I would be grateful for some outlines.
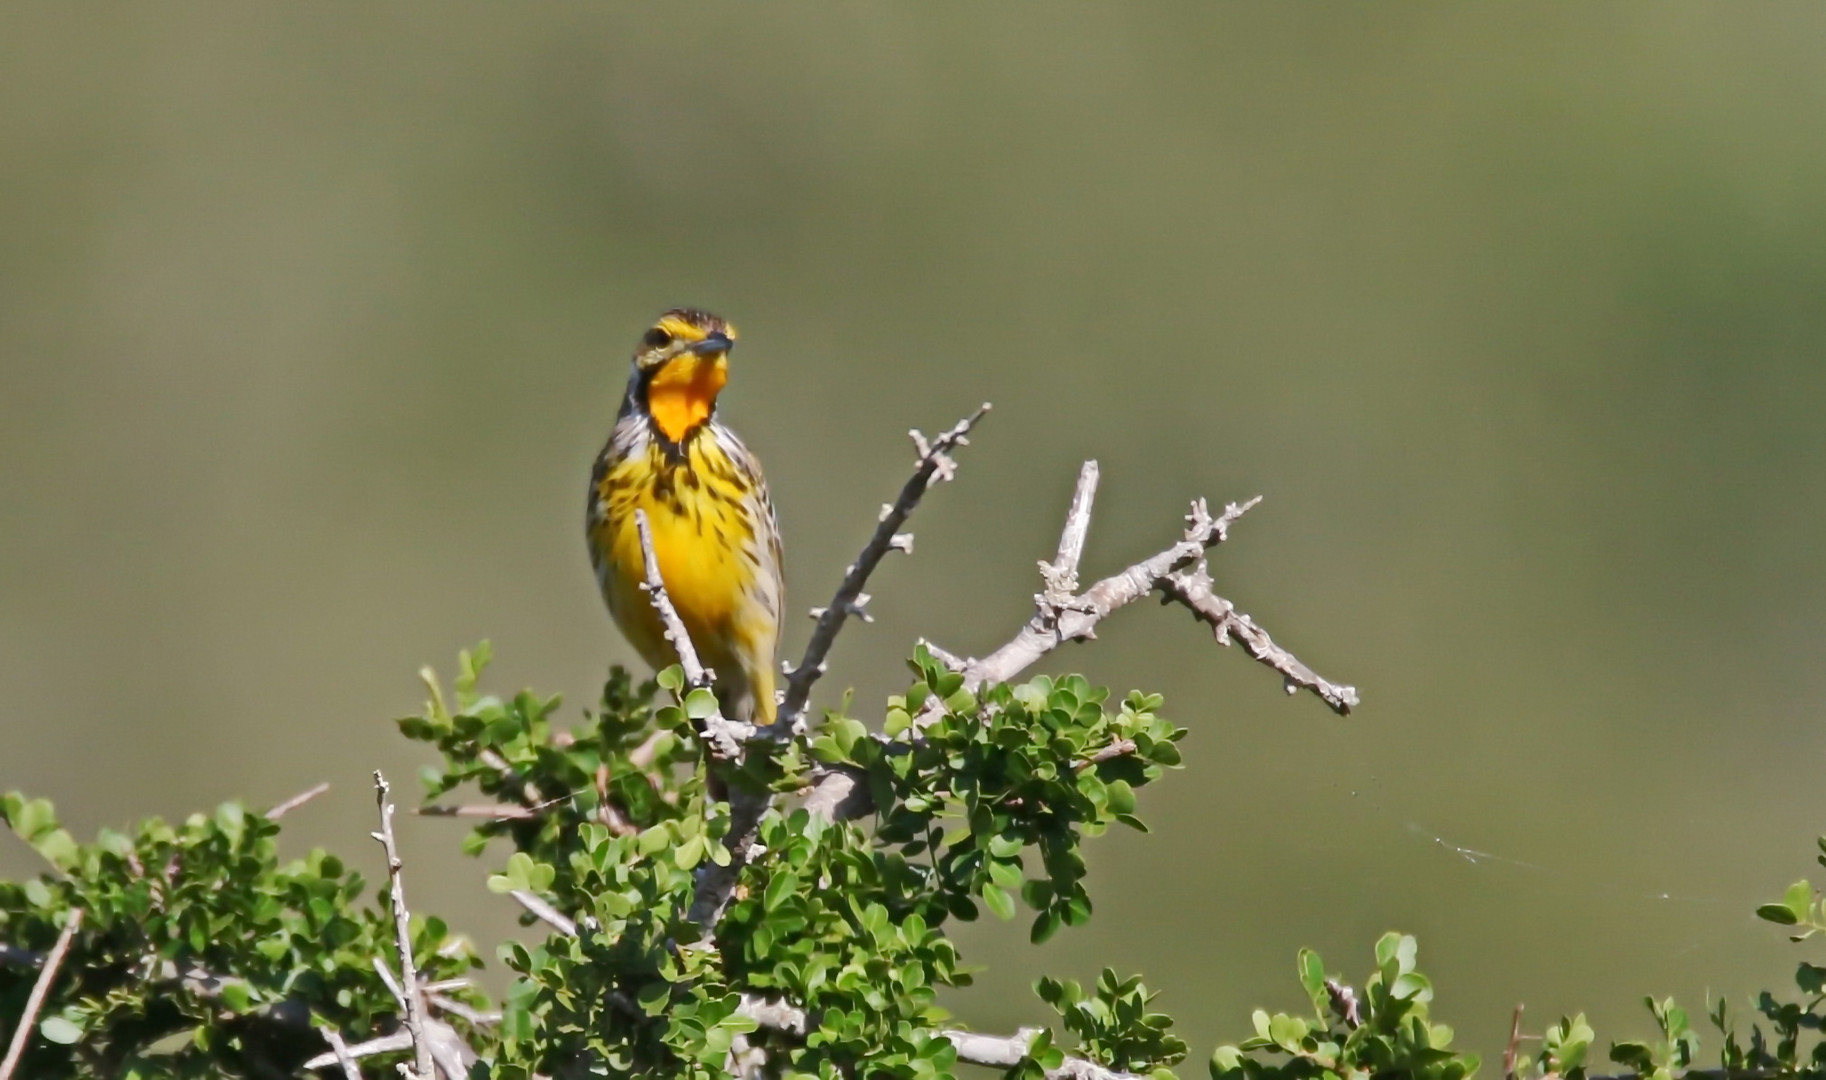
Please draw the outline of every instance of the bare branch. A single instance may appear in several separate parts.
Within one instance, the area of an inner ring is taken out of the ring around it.
[[[347,1057],[356,1060],[372,1056],[411,1049],[414,1045],[412,1035],[406,1031],[401,1031],[377,1038],[365,1041],[344,1048]],[[305,1061],[302,1067],[306,1071],[323,1068],[340,1062],[335,1052],[327,1052]]]
[[[1088,459],[1083,465],[1069,510],[1062,531],[1057,555],[1051,563],[1042,561],[1039,565],[1045,588],[1035,598],[1037,611],[1042,617],[1057,614],[1071,604],[1078,588],[1077,572],[1087,538],[1095,495],[1100,476],[1098,462]]]
[[[1106,615],[1150,593],[1164,577],[1190,565],[1208,549],[1226,539],[1230,524],[1259,502],[1259,497],[1243,504],[1229,504],[1221,515],[1212,518],[1203,500],[1193,502],[1183,539],[1163,551],[1093,585],[1052,612],[1039,612],[1012,640],[966,670],[965,686],[973,689],[990,682],[1006,682],[1065,641],[1087,639],[1094,636],[1094,628]]]
[[[564,936],[573,937],[577,935],[577,925],[575,921],[564,915],[538,896],[523,890],[511,890],[509,896],[517,902],[529,913],[539,920],[547,924]]]
[[[521,787],[521,799],[529,806],[542,803],[544,799],[543,793],[529,780],[524,779],[508,762],[492,749],[482,749],[477,756],[478,760],[496,771],[504,781],[510,784],[519,783]]]
[[[1360,703],[1355,688],[1329,682],[1272,641],[1268,634],[1211,589],[1204,559],[1205,551],[1227,539],[1230,525],[1261,501],[1259,496],[1240,504],[1229,504],[1214,517],[1203,499],[1192,503],[1183,537],[1166,549],[1076,594],[1077,570],[1088,531],[1099,474],[1096,461],[1087,461],[1081,470],[1054,562],[1040,564],[1046,587],[1035,597],[1036,613],[1011,640],[983,659],[962,661],[927,644],[927,650],[953,670],[963,670],[966,687],[975,690],[987,683],[1007,682],[1066,641],[1093,639],[1096,625],[1114,611],[1156,591],[1189,607],[1198,617],[1211,624],[1221,642],[1240,641],[1252,657],[1280,672],[1290,693],[1302,688],[1311,690],[1339,714],[1346,714]],[[812,812],[840,820],[866,815],[873,806],[862,776],[851,768],[833,767],[819,770],[803,805]],[[938,715],[939,705],[934,701],[914,721],[922,727]]]
[[[1023,1028],[1010,1036],[998,1036],[958,1030],[946,1030],[939,1033],[954,1045],[960,1060],[971,1064],[1007,1069],[1019,1064],[1027,1055],[1040,1028]],[[812,1024],[804,1009],[783,1000],[744,994],[736,1012],[763,1027],[803,1039],[811,1030]],[[1067,1058],[1059,1068],[1047,1072],[1047,1077],[1057,1080],[1138,1080],[1135,1075],[1105,1068],[1082,1058]]]
[[[917,643],[923,645],[931,657],[937,660],[948,669],[954,671],[964,671],[972,661],[958,656],[940,647],[922,636]]]
[[[917,429],[910,433],[918,453],[915,470],[893,504],[884,505],[877,529],[855,562],[851,564],[830,604],[821,610],[801,662],[787,673],[785,697],[778,715],[790,732],[799,733],[813,684],[824,673],[826,657],[849,615],[861,613],[863,589],[869,577],[889,550],[912,551],[912,535],[899,531],[933,482],[951,480],[957,466],[949,453],[968,443],[968,433],[992,407],[986,402],[978,410],[929,442]]]
[[[814,774],[816,778],[802,805],[810,814],[822,816],[833,821],[852,820],[867,814],[873,810],[873,800],[866,783],[866,775],[860,770],[850,766],[839,765],[825,768]]]
[[[681,664],[687,684],[694,689],[712,689],[716,674],[701,663],[685,626],[666,590],[654,549],[651,528],[644,510],[636,509],[635,517],[643,558],[645,579],[641,587],[648,595],[662,623],[666,640],[672,644]],[[754,737],[756,730],[752,724],[726,719],[719,707],[700,722],[700,730],[710,751],[726,760],[739,760],[744,742]]]
[[[1290,692],[1308,688],[1340,714],[1346,714],[1360,702],[1355,688],[1330,683],[1272,641],[1270,637],[1230,603],[1211,592],[1211,580],[1205,571],[1204,552],[1227,539],[1230,525],[1261,501],[1259,496],[1241,504],[1229,504],[1214,518],[1203,500],[1193,502],[1182,539],[1165,550],[1089,587],[1082,595],[1050,603],[1054,593],[1050,576],[1047,592],[1038,597],[1040,612],[1013,640],[966,671],[966,685],[974,688],[984,683],[1007,681],[1065,641],[1089,639],[1101,619],[1155,590],[1182,603],[1214,627],[1221,642],[1238,641],[1256,659],[1281,673]],[[1068,520],[1062,554],[1081,510],[1087,519],[1089,511],[1083,477]]]
[[[22,1057],[37,1027],[37,1019],[53,982],[73,939],[83,922],[83,911],[79,908],[73,908],[51,951],[46,958],[28,997],[25,1009],[21,1015],[14,1030],[4,1059],[0,1061],[0,1080],[10,1080]]]
[[[1019,1064],[1028,1054],[1040,1029],[1021,1028],[1013,1036],[998,1036],[953,1030],[941,1032],[956,1048],[959,1060],[977,1065],[1007,1069]],[[1050,1080],[1141,1080],[1137,1075],[1108,1068],[1082,1058],[1066,1057],[1059,1067],[1047,1070],[1045,1074]]]
[[[576,795],[565,795],[549,799],[533,800],[538,790],[529,780],[524,787],[528,802],[522,806],[502,803],[451,805],[438,804],[422,805],[413,809],[414,815],[430,817],[485,818],[494,821],[527,820],[539,818],[546,810],[572,800]]]
[[[428,1002],[439,1010],[462,1018],[475,1026],[489,1026],[500,1023],[503,1014],[499,1011],[482,1011],[442,994],[427,992],[426,997]]]
[[[361,1073],[355,1059],[351,1055],[348,1047],[338,1031],[330,1027],[319,1028],[322,1037],[330,1046],[331,1061],[323,1064],[335,1063],[339,1065],[346,1080],[362,1080]]]
[[[1502,1077],[1506,1080],[1515,1080],[1518,1053],[1524,1009],[1524,1004],[1518,1002],[1513,1012],[1511,1030],[1503,1057]]]
[[[264,816],[269,820],[276,820],[322,795],[330,789],[329,782],[322,782],[285,800],[266,811]]]
[[[383,846],[387,860],[390,883],[390,904],[394,916],[396,941],[401,967],[401,995],[404,1000],[405,1024],[415,1051],[415,1067],[407,1080],[433,1080],[434,1057],[432,1044],[428,1034],[413,956],[409,914],[403,886],[403,864],[399,856],[392,829],[394,808],[389,800],[390,788],[380,770],[373,773],[381,827],[373,836]]]
[[[687,917],[704,930],[707,938],[732,898],[737,880],[755,845],[760,819],[773,801],[770,794],[733,786],[728,793],[731,823],[722,841],[731,858],[722,866],[711,860],[700,864],[693,901]]]
[[[413,812],[419,816],[434,817],[483,818],[498,821],[534,819],[540,816],[539,811],[529,807],[500,804],[469,804],[465,805],[428,805],[416,807]]]
[[[1340,715],[1346,715],[1361,702],[1355,687],[1330,683],[1280,646],[1247,615],[1236,611],[1232,603],[1214,593],[1205,562],[1201,559],[1192,569],[1165,576],[1158,585],[1166,596],[1186,606],[1201,620],[1211,625],[1220,643],[1227,645],[1232,641],[1241,644],[1251,657],[1281,673],[1287,693],[1293,694],[1302,689],[1310,690]]]
[[[467,1080],[470,1074],[469,1066],[476,1058],[476,1054],[461,1037],[451,1025],[428,1015],[425,1019],[426,1034],[430,1043],[430,1052],[438,1070],[443,1074],[446,1080]]]
[[[376,956],[371,959],[371,965],[401,1010],[405,1010],[407,999],[399,981],[383,957]]]
[[[1117,740],[1092,754],[1087,758],[1083,760],[1082,765],[1095,765],[1135,753],[1138,748],[1136,743],[1132,740],[1126,738]]]

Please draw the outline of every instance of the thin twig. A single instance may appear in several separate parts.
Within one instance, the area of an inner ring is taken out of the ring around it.
[[[1083,765],[1092,766],[1135,753],[1138,748],[1136,743],[1132,740],[1124,738],[1115,741],[1092,754],[1083,761]]]
[[[389,799],[390,787],[381,772],[377,770],[373,773],[381,827],[373,836],[384,848],[391,888],[390,901],[395,923],[396,942],[401,966],[401,989],[404,999],[405,1025],[412,1038],[415,1055],[414,1077],[418,1080],[433,1080],[433,1048],[427,1034],[424,1013],[413,956],[409,914],[403,884],[403,863],[399,856],[392,828],[394,808]]]
[[[559,912],[548,903],[532,893],[522,890],[511,890],[508,895],[534,917],[550,926],[564,936],[573,938],[577,933],[577,925],[575,921]]]
[[[43,1006],[51,985],[76,933],[83,923],[83,911],[79,908],[73,908],[51,951],[48,955],[28,997],[25,1009],[15,1028],[4,1059],[0,1061],[0,1080],[10,1080],[22,1057],[37,1025],[37,1017]]]
[[[380,979],[391,995],[402,1012],[407,1008],[407,1001],[404,990],[383,957],[376,956],[371,958],[371,965]]]
[[[687,685],[693,689],[713,689],[716,673],[701,663],[682,619],[670,598],[663,580],[654,547],[651,528],[644,510],[636,509],[635,518],[644,564],[644,581],[641,587],[647,593],[663,625],[665,639],[672,644],[680,662]],[[698,724],[709,750],[726,761],[740,759],[743,744],[756,734],[753,724],[731,720],[723,717],[720,705]]]
[[[417,816],[437,817],[482,818],[498,821],[534,819],[541,816],[539,811],[529,807],[501,804],[434,805],[417,806],[413,811]]]
[[[329,1027],[319,1028],[321,1035],[331,1048],[334,1063],[339,1064],[346,1080],[362,1080],[360,1070],[354,1057],[350,1055],[349,1048],[336,1029]]]
[[[277,820],[285,815],[322,795],[328,791],[331,785],[327,782],[322,782],[285,800],[266,811],[264,815],[267,820]]]
[[[821,612],[800,663],[787,672],[785,696],[778,715],[790,732],[800,733],[813,684],[824,673],[826,657],[848,617],[862,614],[863,587],[883,557],[891,550],[911,551],[912,535],[899,531],[933,482],[952,479],[956,466],[950,452],[968,443],[968,433],[992,407],[986,402],[978,410],[929,442],[917,429],[910,433],[918,453],[915,469],[893,504],[884,506],[877,528],[855,562],[850,565],[831,602]]]
[[[355,1060],[377,1055],[411,1049],[414,1044],[411,1034],[405,1030],[344,1047],[348,1057]],[[306,1071],[323,1068],[338,1063],[338,1057],[332,1052],[327,1052],[307,1060],[301,1067]]]
[[[428,1002],[439,1010],[462,1018],[475,1026],[491,1026],[500,1022],[503,1014],[499,1011],[482,1011],[442,994],[428,992],[426,996]]]
[[[521,784],[521,798],[529,807],[546,801],[544,795],[533,782],[523,777],[498,753],[491,749],[482,749],[477,756],[478,761],[494,770],[508,784]]]
[[[1524,1004],[1518,1002],[1513,1011],[1511,1031],[1506,1046],[1503,1058],[1503,1080],[1515,1080],[1518,1052],[1524,1008]]]

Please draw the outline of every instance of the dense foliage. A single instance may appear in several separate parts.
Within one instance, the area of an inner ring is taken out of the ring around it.
[[[710,1079],[759,1068],[776,1076],[941,1078],[961,1069],[959,1025],[937,1002],[938,989],[971,983],[946,928],[987,911],[1008,921],[1025,905],[1036,942],[1091,918],[1082,842],[1117,824],[1139,829],[1138,791],[1180,765],[1180,730],[1159,715],[1160,698],[1134,692],[1119,700],[1075,675],[967,691],[960,676],[920,649],[908,693],[889,700],[878,732],[839,708],[812,731],[741,767],[720,772],[702,758],[694,724],[715,704],[672,670],[641,686],[617,670],[581,725],[557,725],[558,699],[481,692],[487,647],[463,655],[451,695],[427,673],[428,705],[399,728],[439,757],[423,774],[428,802],[473,791],[498,808],[468,832],[466,851],[505,854],[488,887],[527,902],[526,935],[499,950],[515,980],[496,1012],[459,978],[481,960],[436,917],[414,915],[413,952],[422,977],[441,983],[437,1015],[475,1049],[472,1077],[671,1076]],[[294,1077],[326,1049],[318,1027],[357,1043],[399,1030],[402,1010],[382,971],[397,956],[387,901],[326,852],[281,864],[275,842],[281,823],[232,803],[174,826],[155,820],[79,844],[43,801],[7,794],[0,815],[47,863],[44,875],[0,886],[0,1030],[10,1038],[46,955],[77,910],[83,915],[30,1039],[18,1077]],[[1479,1065],[1430,1014],[1434,996],[1412,937],[1390,933],[1375,944],[1373,970],[1353,986],[1305,950],[1295,965],[1307,1004],[1292,1013],[1255,1012],[1248,1039],[1216,1049],[1208,1065],[1213,1080],[1297,1080],[1378,1076],[1465,1080]],[[1140,979],[1105,971],[1092,986],[1042,978],[1034,1011],[1057,1014],[997,1066],[1013,1076],[1147,1074],[1169,1077],[1188,1052]],[[1795,1000],[1762,994],[1753,1026],[1739,1033],[1722,1002],[1711,1010],[1724,1069],[1764,1074],[1821,1071],[1826,968],[1800,964]],[[688,914],[704,867],[730,864],[728,785],[779,792],[764,813],[729,906],[708,932]],[[1674,1077],[1698,1060],[1700,1037],[1673,1001],[1649,1002],[1657,1039],[1611,1044],[1608,1060],[1642,1075]],[[1581,1015],[1560,1020],[1512,1068],[1519,1075],[1585,1078],[1597,1039]],[[861,821],[833,821],[797,806],[793,795],[831,767],[863,777],[874,813]],[[1806,938],[1826,927],[1826,907],[1805,880],[1758,913]],[[367,1075],[390,1075],[404,1052],[364,1057]]]

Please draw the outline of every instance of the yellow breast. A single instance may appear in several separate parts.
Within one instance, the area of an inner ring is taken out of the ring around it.
[[[756,547],[753,501],[741,488],[741,472],[728,463],[716,461],[714,445],[695,440],[684,461],[672,461],[658,443],[648,443],[647,452],[609,463],[599,479],[594,493],[599,511],[592,515],[591,544],[605,598],[615,619],[646,660],[658,667],[677,662],[647,595],[638,587],[644,578],[643,557],[635,524],[635,510],[644,511],[651,527],[656,558],[669,595],[704,662],[715,668],[738,662],[759,642],[751,625],[759,564],[752,554]],[[769,626],[765,636],[770,653],[775,629]]]

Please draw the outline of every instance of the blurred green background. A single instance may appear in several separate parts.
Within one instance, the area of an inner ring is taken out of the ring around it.
[[[1307,662],[1364,690],[1363,710],[1341,722],[1172,610],[1132,609],[1052,666],[1166,694],[1190,764],[1143,799],[1156,832],[1095,843],[1092,927],[1031,948],[1022,925],[965,928],[966,956],[991,970],[958,1010],[990,1029],[1041,1018],[1025,986],[1039,972],[1144,971],[1200,1054],[1247,1031],[1249,1007],[1298,1005],[1293,952],[1308,943],[1356,979],[1382,929],[1418,932],[1443,1018],[1475,1049],[1498,1052],[1516,1000],[1535,1023],[1584,1007],[1607,1037],[1645,1034],[1640,994],[1741,995],[1786,980],[1792,951],[1749,911],[1805,871],[1826,815],[1820,776],[1826,451],[1826,139],[1826,9],[1810,5],[650,5],[15,5],[0,12],[0,784],[51,796],[77,830],[244,797],[270,803],[324,778],[336,789],[289,824],[293,844],[326,843],[376,866],[366,771],[383,766],[410,790],[421,756],[389,723],[420,700],[415,668],[492,637],[495,687],[567,691],[574,716],[612,662],[634,659],[601,610],[580,541],[584,485],[638,334],[664,306],[706,305],[743,329],[724,413],[765,460],[782,516],[794,608],[822,602],[912,461],[904,429],[947,425],[982,399],[997,404],[959,473],[917,516],[918,552],[878,575],[875,625],[846,632],[824,697],[853,684],[869,704],[902,685],[900,659],[922,633],[961,653],[992,648],[1025,619],[1080,459],[1099,457],[1105,476],[1086,571],[1109,572],[1174,537],[1187,498],[1267,495],[1213,565],[1222,588]],[[403,822],[412,894],[490,944],[514,925],[446,819]],[[0,873],[34,870],[21,845],[0,844]]]

